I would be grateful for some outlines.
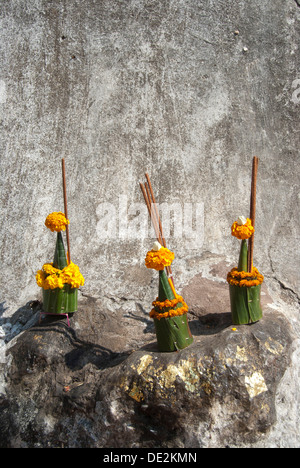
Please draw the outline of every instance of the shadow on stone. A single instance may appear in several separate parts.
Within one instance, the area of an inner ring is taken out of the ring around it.
[[[57,355],[64,355],[65,365],[72,371],[77,371],[84,368],[87,364],[91,364],[99,369],[104,369],[111,366],[115,366],[128,356],[128,352],[121,353],[113,351],[107,347],[78,338],[75,330],[67,325],[66,318],[62,316],[47,316],[42,323],[35,326],[28,330],[29,335],[38,333],[43,335],[43,341],[46,346],[51,345],[51,354],[56,347]],[[70,313],[69,317],[72,326],[72,315]],[[29,337],[29,343],[35,339]],[[51,342],[49,342],[49,337],[51,337]],[[39,351],[42,349],[40,344]],[[45,348],[46,354],[47,349]]]
[[[190,319],[189,322],[191,332],[194,336],[205,335],[212,335],[220,332],[226,328],[232,325],[231,312],[221,312],[219,313],[211,313],[197,317],[196,319]],[[192,316],[196,316],[195,315],[191,313]]]
[[[41,303],[37,300],[32,300],[27,302],[24,306],[19,307],[11,316],[7,317],[3,316],[8,307],[5,307],[5,301],[0,304],[0,321],[1,335],[0,337],[6,344],[22,331],[26,330],[35,324],[37,320],[38,314],[41,309]]]

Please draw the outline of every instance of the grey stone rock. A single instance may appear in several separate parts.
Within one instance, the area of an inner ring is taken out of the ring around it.
[[[7,350],[8,363],[5,367],[5,389],[0,398],[1,427],[0,446],[5,447],[131,447],[140,448],[181,447],[185,448],[210,447],[235,447],[252,446],[265,440],[276,423],[276,394],[283,376],[291,364],[292,345],[294,337],[287,319],[280,313],[266,307],[261,321],[249,326],[233,327],[226,301],[225,287],[215,288],[214,282],[198,276],[183,290],[191,303],[189,321],[195,342],[189,347],[176,353],[158,353],[152,321],[141,311],[132,315],[135,325],[126,329],[126,317],[121,323],[121,315],[109,315],[94,298],[81,298],[79,311],[70,318],[70,328],[65,319],[48,316],[13,339]],[[197,305],[200,296],[208,298],[207,313]],[[37,320],[41,309],[37,309],[34,316]]]

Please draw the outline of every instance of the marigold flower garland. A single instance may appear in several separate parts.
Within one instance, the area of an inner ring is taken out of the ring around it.
[[[227,281],[229,284],[241,287],[248,287],[257,286],[263,283],[264,277],[262,274],[260,274],[257,268],[253,267],[253,268],[252,272],[238,271],[238,269],[234,268],[228,273],[227,277]]]
[[[152,304],[154,307],[149,314],[151,318],[155,318],[159,320],[162,318],[177,316],[179,316],[187,313],[188,311],[188,307],[184,300],[183,300],[182,296],[177,295],[176,299],[170,300],[168,299],[162,302],[158,301],[158,297]],[[171,309],[179,303],[183,304],[181,305],[183,306],[176,308],[178,309]],[[168,310],[163,312],[161,311],[165,308],[171,308]]]

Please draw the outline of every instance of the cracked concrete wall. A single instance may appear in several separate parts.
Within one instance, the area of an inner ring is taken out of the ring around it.
[[[173,269],[179,288],[217,259],[233,264],[237,262],[239,245],[230,235],[231,223],[241,214],[247,216],[249,212],[251,161],[254,154],[260,158],[258,179],[255,263],[276,293],[285,292],[298,302],[300,293],[299,274],[299,118],[300,104],[299,25],[300,11],[297,1],[236,0],[214,2],[210,0],[88,0],[84,2],[57,0],[10,1],[2,0],[1,4],[0,45],[1,179],[1,313],[9,314],[28,301],[40,297],[40,291],[35,282],[35,272],[47,261],[52,261],[55,241],[52,233],[45,228],[44,221],[49,212],[63,210],[61,174],[61,157],[66,160],[68,200],[72,260],[79,265],[86,280],[84,294],[112,299],[125,297],[148,308],[157,287],[156,276],[144,268],[144,257],[153,240],[153,234],[132,238],[126,229],[142,219],[135,213],[136,203],[142,203],[142,216],[149,221],[139,186],[145,172],[149,171],[159,203],[177,203],[177,211],[200,208],[199,235],[193,242],[185,234],[174,236],[174,228],[167,238],[168,246],[176,253]],[[103,239],[103,219],[106,206],[112,210],[109,224],[112,236]]]

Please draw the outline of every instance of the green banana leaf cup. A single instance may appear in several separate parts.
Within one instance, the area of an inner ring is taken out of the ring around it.
[[[53,262],[44,264],[41,270],[37,271],[36,278],[37,284],[42,288],[43,304],[43,311],[47,314],[64,314],[64,315],[77,312],[78,306],[78,287],[84,284],[84,279],[80,272],[79,267],[72,262],[68,263],[63,240],[62,233],[58,229],[57,234],[55,250]],[[67,220],[61,212],[54,212],[48,216],[45,223],[47,227],[54,229],[53,225],[60,223],[66,224]]]
[[[261,296],[261,284],[256,286],[246,287],[242,287],[230,284],[229,286],[232,322],[236,325],[249,324],[254,323],[260,320],[263,316],[261,304],[260,300]]]
[[[232,321],[234,325],[239,325],[255,323],[261,319],[263,314],[261,304],[261,285],[264,279],[258,269],[252,266],[250,271],[248,271],[248,250],[246,241],[244,238],[241,243],[239,262],[237,267],[231,269],[227,276],[227,280],[229,287]],[[251,229],[249,223],[247,229]],[[246,225],[242,225],[240,228],[244,227]]]
[[[145,261],[147,268],[152,268],[159,271],[159,281],[158,296],[152,304],[153,308],[149,315],[154,321],[158,348],[160,352],[172,352],[181,350],[193,343],[193,337],[190,331],[187,317],[188,307],[183,298],[176,293],[172,279],[166,275],[165,267],[170,266],[175,254],[166,248],[162,247],[160,243],[155,242],[151,251],[148,252]]]
[[[78,308],[78,288],[72,288],[67,283],[62,289],[58,288],[54,289],[43,289],[43,309],[45,313],[52,314],[66,314],[70,313],[77,312]]]
[[[176,297],[171,287],[166,274],[165,271],[159,271],[159,292],[158,301],[153,303],[154,307],[150,314],[154,321],[158,348],[160,352],[173,352],[188,347],[193,341],[193,337],[190,331],[187,316],[188,307],[181,296]],[[170,304],[161,308],[162,304],[166,304]]]
[[[156,330],[157,345],[160,352],[171,352],[178,351],[187,347],[193,343],[193,338],[190,331],[186,313],[185,315],[179,316],[162,318],[160,319],[154,318],[155,332]]]

